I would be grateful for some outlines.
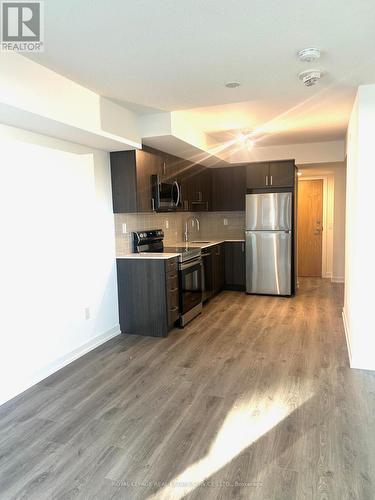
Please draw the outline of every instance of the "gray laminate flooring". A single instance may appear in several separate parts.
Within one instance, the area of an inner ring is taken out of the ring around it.
[[[252,296],[236,292],[223,292],[206,306],[202,315],[183,330],[174,330],[167,339],[119,336],[56,373],[0,408],[0,498],[51,499],[182,499],[375,499],[375,373],[349,369],[341,315],[344,287],[319,279],[302,279],[298,296],[292,299]]]

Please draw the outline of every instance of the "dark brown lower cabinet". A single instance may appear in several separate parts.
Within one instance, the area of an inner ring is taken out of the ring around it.
[[[245,251],[245,241],[225,241],[225,289],[244,291],[245,289],[246,279],[245,274],[246,270]]]
[[[166,337],[179,317],[179,287],[177,265],[177,259],[145,259],[139,258],[125,259],[117,258],[118,295],[120,326],[122,334],[132,334],[159,337]]]
[[[212,247],[212,282],[213,294],[216,294],[223,290],[225,282],[225,244],[221,243]]]

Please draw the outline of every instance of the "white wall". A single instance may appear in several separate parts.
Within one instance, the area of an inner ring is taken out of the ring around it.
[[[1,69],[0,84],[0,122],[53,136],[92,146],[100,141],[102,145],[101,149],[114,150],[132,149],[141,147],[138,118],[134,113],[61,75],[21,55],[14,53],[0,52],[0,65]]]
[[[343,315],[348,345],[352,367],[366,369],[375,370],[375,337],[374,312],[375,296],[374,292],[375,274],[375,249],[373,231],[374,207],[375,161],[375,143],[374,139],[375,121],[375,85],[359,86],[349,125],[347,139],[347,185],[346,230],[345,299]]]
[[[0,402],[7,400],[93,347],[119,333],[115,263],[114,225],[112,209],[109,160],[108,153],[93,150],[10,127],[0,125],[0,225],[1,231],[0,288],[1,292],[0,343]],[[90,319],[85,319],[85,308],[90,308]]]

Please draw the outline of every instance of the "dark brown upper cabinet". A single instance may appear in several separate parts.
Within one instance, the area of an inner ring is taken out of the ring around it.
[[[246,166],[239,166],[225,167],[212,169],[213,182],[212,183],[212,211],[241,211],[245,210],[246,182]]]
[[[250,190],[282,188],[293,188],[295,181],[295,164],[294,160],[285,160],[281,161],[249,163],[246,168],[246,187]]]
[[[157,155],[148,151],[140,150],[114,152],[110,153],[113,208],[114,213],[151,212],[152,208],[151,175],[158,174],[162,174],[163,168],[163,159],[161,155]]]
[[[187,163],[181,178],[182,206],[185,211],[197,211],[199,212],[212,210],[212,174],[211,169],[198,164]]]

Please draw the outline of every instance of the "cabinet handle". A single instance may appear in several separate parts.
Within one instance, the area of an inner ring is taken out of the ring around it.
[[[272,187],[273,183],[273,178],[271,174],[270,179],[270,184]]]
[[[162,165],[163,167],[163,173],[165,176],[166,170],[166,162],[164,161]]]
[[[267,187],[268,185],[268,175],[266,175],[265,179],[265,183]]]
[[[242,251],[244,254],[245,250],[245,244],[242,242],[241,248],[242,246]]]
[[[152,211],[155,211],[155,201],[153,197],[151,201],[152,201]]]
[[[179,289],[177,286],[176,288],[170,289],[169,292],[172,292],[170,293],[178,291]]]
[[[178,310],[178,306],[176,306],[172,308],[169,310],[172,312]]]

